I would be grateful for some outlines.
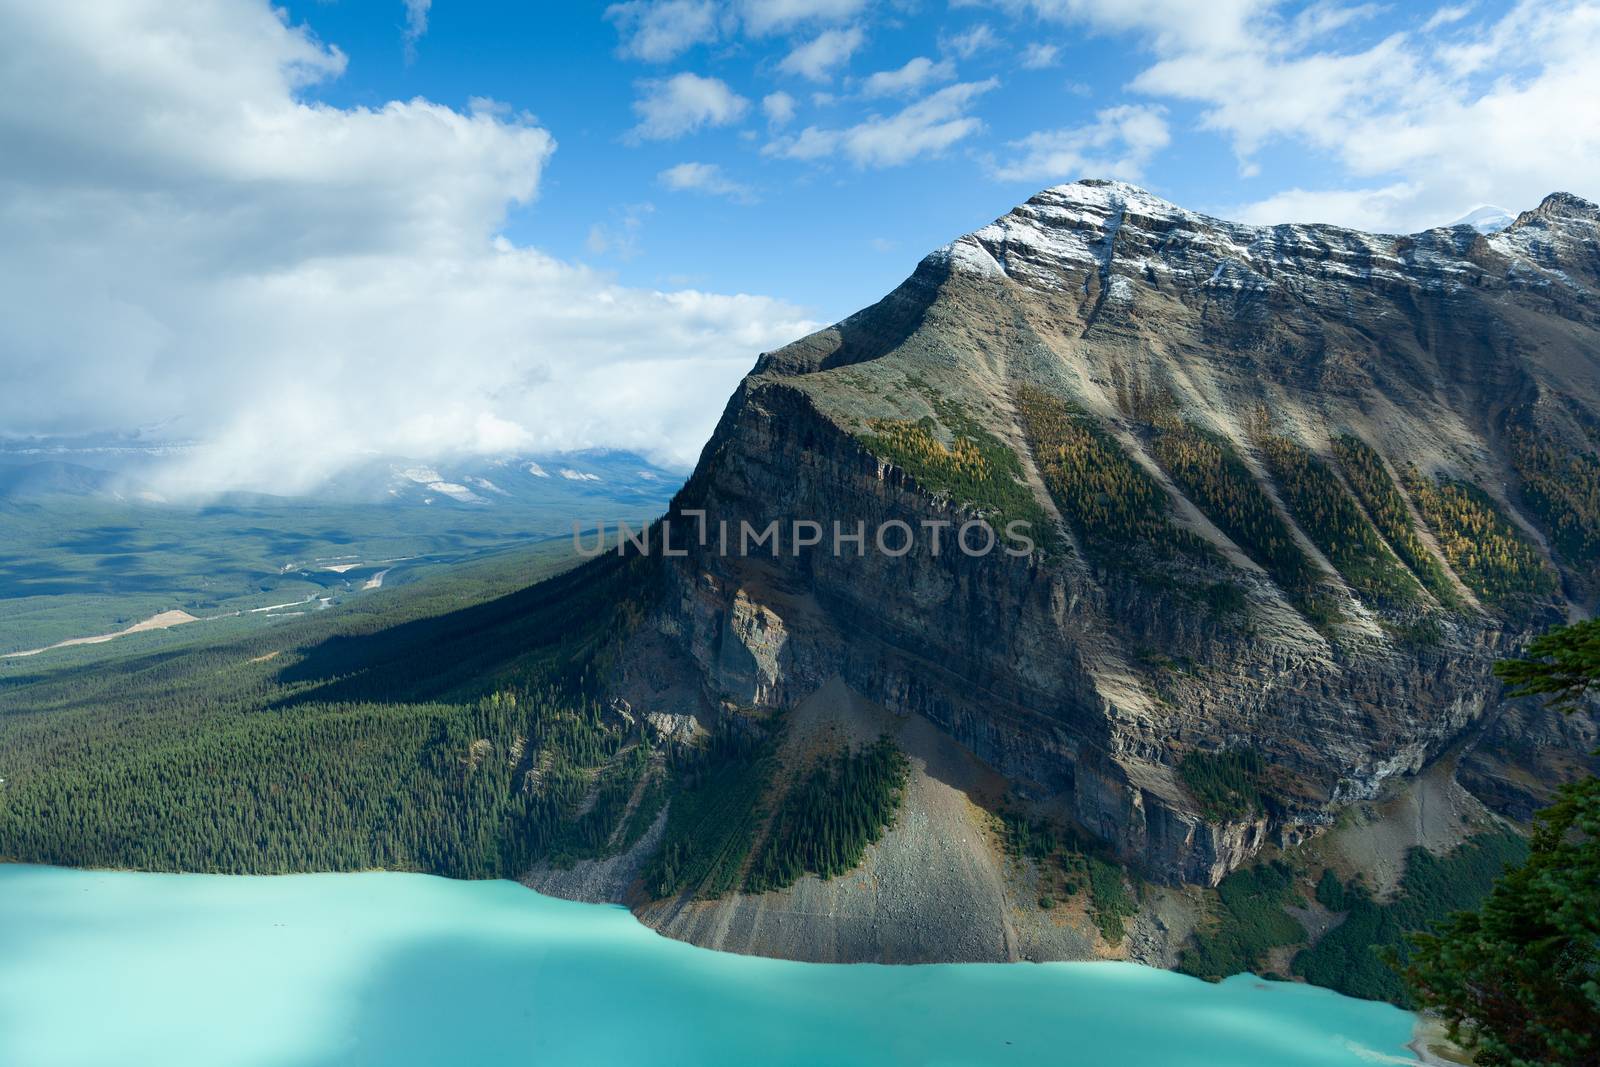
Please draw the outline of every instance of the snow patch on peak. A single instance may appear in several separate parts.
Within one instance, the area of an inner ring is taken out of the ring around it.
[[[1342,285],[1410,285],[1440,291],[1455,290],[1490,270],[1473,258],[1478,242],[1523,265],[1507,278],[1519,288],[1531,284],[1584,288],[1568,275],[1570,269],[1587,278],[1591,253],[1574,252],[1567,246],[1593,247],[1593,239],[1577,233],[1600,214],[1594,205],[1567,194],[1552,194],[1535,210],[1512,219],[1506,210],[1484,204],[1453,225],[1402,237],[1322,224],[1261,225],[1233,222],[1186,210],[1129,183],[1088,179],[1047,188],[1001,217],[928,257],[968,277],[1004,277],[1033,288],[1090,294],[1096,275],[1109,298],[1121,304],[1142,287],[1172,285],[1188,291],[1246,294],[1282,289],[1302,300],[1320,293],[1333,300]]]
[[[420,484],[426,484],[441,481],[441,476],[438,471],[433,468],[424,466],[409,467],[398,471],[401,477]]]
[[[1047,188],[1028,202],[1029,206],[1068,204],[1100,208],[1103,212],[1131,212],[1138,215],[1156,218],[1196,218],[1201,217],[1157,196],[1138,186],[1125,182],[1102,179],[1082,179],[1074,182]]]
[[[968,235],[944,247],[937,254],[948,261],[952,268],[969,274],[993,277],[1004,277],[1006,272],[1002,266],[974,235]]]
[[[463,503],[480,503],[483,499],[464,485],[456,483],[438,480],[427,483],[426,489],[444,495]]]
[[[1506,228],[1515,220],[1515,215],[1503,208],[1493,205],[1480,205],[1448,225],[1453,228],[1459,226],[1469,226],[1481,234],[1490,234]]]

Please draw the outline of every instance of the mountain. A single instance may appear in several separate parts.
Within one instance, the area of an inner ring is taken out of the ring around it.
[[[1560,193],[1488,236],[1464,225],[1397,237],[1322,226],[1250,227],[1196,215],[1127,185],[1089,180],[1052,189],[926,258],[900,287],[869,309],[757,360],[662,520],[582,563],[565,539],[486,552],[447,571],[352,594],[348,606],[259,625],[222,621],[111,641],[91,670],[46,655],[6,661],[0,676],[0,857],[42,863],[244,873],[385,868],[521,880],[556,895],[621,903],[662,933],[720,949],[835,962],[1128,958],[1204,976],[1273,973],[1403,1002],[1406,992],[1372,950],[1480,898],[1504,863],[1527,852],[1519,828],[1559,782],[1595,767],[1596,718],[1503,699],[1490,667],[1549,624],[1592,612],[1600,584],[1600,208]],[[594,458],[560,467],[375,464],[359,491],[404,487],[415,507],[362,509],[390,534],[481,538],[517,513],[465,499],[550,481],[583,493],[646,467]],[[292,532],[250,520],[272,547],[352,585],[342,524],[311,534],[292,510]],[[59,580],[86,546],[131,569],[142,559],[123,524],[106,522],[18,581]],[[370,566],[416,549],[359,550]]]
[[[298,612],[304,602],[336,606],[409,582],[426,571],[547,539],[570,545],[572,529],[626,520],[637,526],[660,514],[684,477],[625,451],[582,451],[555,455],[371,459],[304,494],[289,496],[234,491],[192,500],[163,498],[162,464],[185,446],[80,440],[0,443],[0,523],[8,549],[0,559],[0,656],[108,633],[178,608],[200,619],[243,612],[264,626],[277,614],[267,608]]]
[[[1493,205],[1481,205],[1450,224],[1452,226],[1469,226],[1480,233],[1487,234],[1498,232],[1515,221],[1515,213]]]
[[[313,490],[294,496],[235,491],[209,495],[206,501],[233,504],[307,503],[502,506],[559,508],[586,501],[631,502],[666,497],[684,478],[683,472],[666,469],[635,453],[621,450],[592,449],[550,454],[512,454],[418,458],[379,456],[343,469]],[[136,441],[89,437],[83,438],[0,440],[0,497],[74,496],[156,503],[165,502],[151,487],[162,482],[162,465],[202,446],[187,442]]]
[[[16,465],[0,465],[0,498],[18,499],[57,496],[103,496],[113,493],[121,480],[110,472],[59,460],[40,460]]]
[[[685,474],[664,468],[633,452],[595,449],[556,454],[469,456],[426,460],[383,457],[342,472],[316,492],[321,499],[350,503],[376,503],[433,506],[569,508],[587,503],[628,503],[659,500],[680,485]],[[598,511],[591,517],[596,523],[611,513]]]
[[[724,892],[737,878],[640,906],[645,919],[675,935],[740,950],[818,958],[982,958],[1073,954],[1059,936],[1013,930],[1016,895],[994,855],[959,803],[1040,813],[1096,840],[1154,885],[1214,885],[1252,859],[1320,838],[1348,813],[1426,788],[1452,801],[1444,840],[1409,839],[1442,849],[1503,814],[1520,820],[1588,760],[1595,724],[1500,700],[1490,665],[1546,626],[1593,609],[1600,548],[1600,208],[1559,192],[1489,236],[1461,226],[1396,237],[1312,225],[1246,226],[1192,213],[1126,184],[1090,180],[1054,188],[931,255],[887,298],[838,324],[762,357],[737,390],[664,525],[686,556],[659,559],[660,599],[619,658],[611,684],[620,705],[675,736],[739,734],[775,720],[780,783],[816,753],[889,733],[913,759],[903,817],[944,840],[899,827],[866,853],[867,888],[803,882],[779,896]],[[886,523],[1032,522],[1036,549],[1026,556],[932,551],[925,538],[904,555],[819,545],[745,556],[695,544],[701,511],[713,529],[812,520],[874,530]],[[534,880],[545,888],[629,899],[621,880],[550,872]]]

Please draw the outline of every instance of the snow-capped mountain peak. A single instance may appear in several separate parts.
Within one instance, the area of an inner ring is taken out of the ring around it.
[[[1515,213],[1494,205],[1480,205],[1454,221],[1451,226],[1469,226],[1478,232],[1484,234],[1495,233],[1509,226],[1515,219]]]

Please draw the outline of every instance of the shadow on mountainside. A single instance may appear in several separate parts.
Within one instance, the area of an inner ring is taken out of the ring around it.
[[[423,702],[433,700],[468,699],[489,691],[521,667],[542,664],[566,671],[582,659],[580,653],[605,637],[615,610],[637,593],[645,572],[610,553],[528,587],[480,604],[383,628],[371,633],[330,636],[305,650],[301,658],[278,673],[278,683],[303,688],[278,706],[313,701]]]

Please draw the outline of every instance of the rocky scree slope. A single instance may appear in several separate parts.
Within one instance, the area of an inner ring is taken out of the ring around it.
[[[924,259],[906,282],[873,307],[762,358],[738,389],[668,518],[676,545],[693,541],[701,509],[711,523],[839,522],[1029,521],[1038,547],[1026,558],[931,551],[925,537],[905,556],[820,547],[740,558],[708,546],[662,562],[666,593],[619,658],[612,687],[633,708],[685,736],[796,707],[832,680],[889,713],[926,720],[1007,779],[1015,796],[1063,814],[1156,882],[1213,884],[1268,845],[1289,846],[1329,826],[1341,810],[1450,753],[1465,784],[1495,808],[1522,817],[1593,747],[1593,723],[1501,703],[1489,667],[1535,631],[1593,608],[1600,549],[1600,208],[1559,192],[1490,236],[1464,225],[1400,237],[1311,225],[1248,226],[1196,215],[1125,184],[1088,180],[1054,188]]]

